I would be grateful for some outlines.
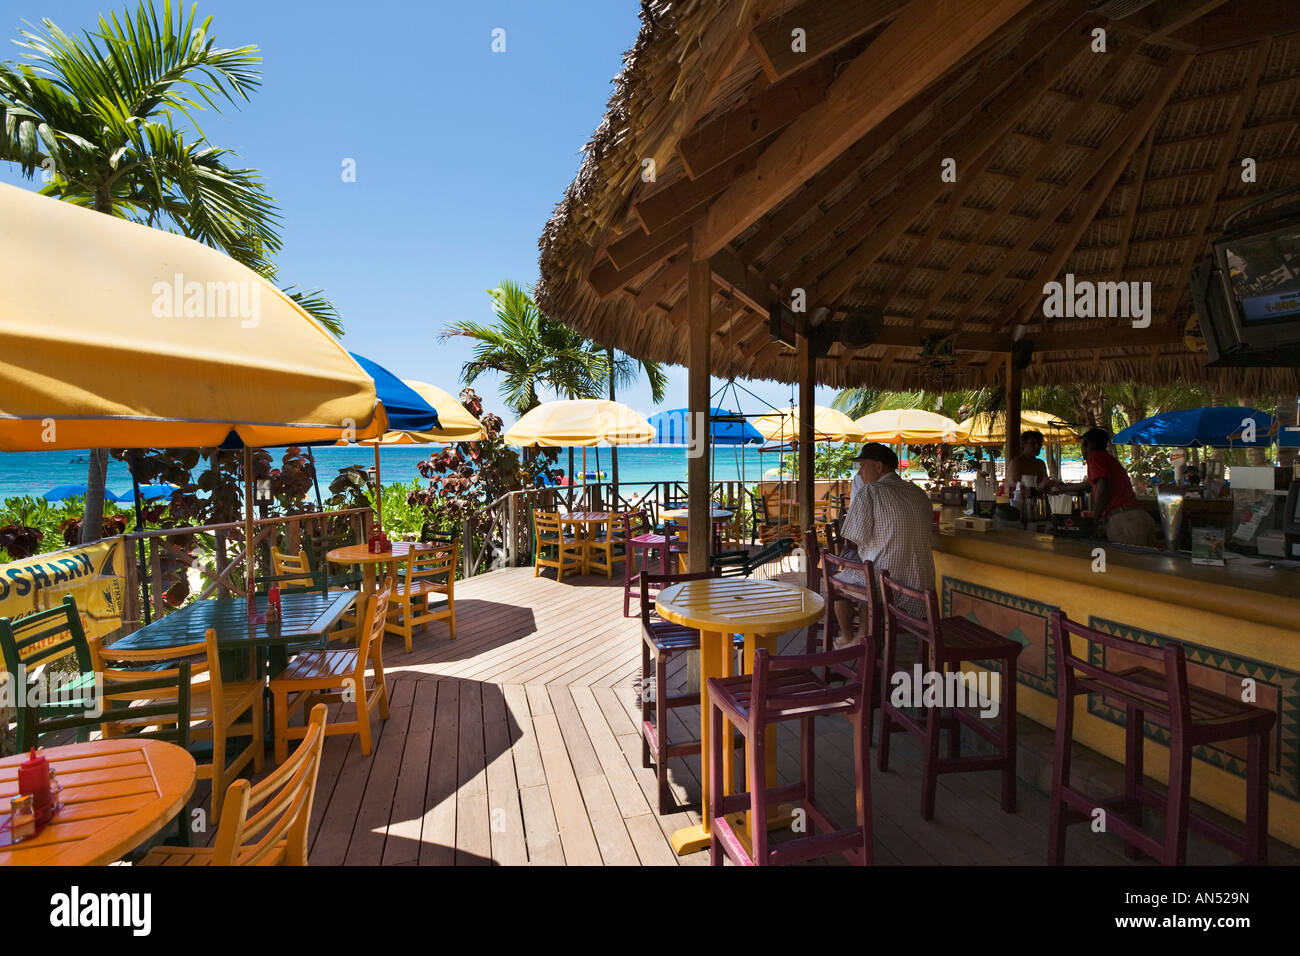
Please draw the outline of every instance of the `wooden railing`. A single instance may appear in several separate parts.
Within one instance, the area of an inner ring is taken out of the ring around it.
[[[202,526],[132,532],[124,535],[132,557],[129,569],[128,605],[123,623],[129,631],[147,619],[162,616],[182,604],[217,596],[244,596],[248,549],[243,539],[245,531],[242,521]],[[369,507],[326,512],[315,512],[254,520],[255,575],[271,575],[270,548],[297,554],[308,534],[320,539],[346,531],[355,542],[367,540],[373,515]],[[141,581],[148,583],[148,608],[141,606]],[[186,586],[183,600],[168,600],[169,591],[178,597],[183,577]]]

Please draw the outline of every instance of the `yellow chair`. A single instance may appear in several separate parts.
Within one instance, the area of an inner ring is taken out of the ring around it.
[[[610,519],[605,525],[596,528],[596,535],[587,542],[589,567],[592,572],[604,572],[607,577],[612,577],[614,565],[627,562],[626,533],[624,519],[626,514],[619,512],[610,512]]]
[[[356,648],[310,650],[299,653],[282,672],[269,681],[273,704],[276,761],[281,764],[287,757],[289,740],[303,737],[310,731],[308,726],[289,726],[289,718],[298,710],[317,703],[354,703],[357,715],[353,721],[331,724],[326,731],[327,735],[359,733],[363,755],[369,755],[372,747],[371,712],[377,708],[380,720],[388,720],[389,710],[382,661],[382,643],[391,593],[395,586],[393,578],[388,577],[379,593],[360,597],[366,606],[359,618],[364,624]],[[373,686],[367,689],[366,676],[367,664],[374,670]]]
[[[314,589],[317,585],[305,551],[301,549],[297,555],[291,555],[272,549],[271,553],[275,579],[281,588]]]
[[[190,741],[212,739],[212,763],[198,764],[197,777],[212,780],[212,815],[219,818],[226,789],[250,762],[257,773],[264,767],[263,702],[264,681],[260,680],[226,681],[222,678],[215,630],[208,629],[204,641],[173,648],[117,650],[97,640],[91,642],[91,651],[96,670],[104,675],[106,681],[127,680],[147,675],[160,678],[175,675],[175,670],[149,670],[141,673],[140,666],[191,658],[191,678],[206,675],[207,680],[193,681],[190,688]],[[106,709],[101,727],[104,738],[120,737],[157,725],[159,718],[132,716],[128,707],[119,712]],[[227,739],[249,737],[250,743],[236,755],[227,756]],[[249,673],[256,673],[255,651],[250,649]],[[174,700],[174,695],[161,694],[153,701]],[[131,669],[113,668],[108,663],[131,665]]]
[[[213,848],[158,847],[150,851],[137,865],[162,866],[308,865],[308,832],[327,721],[327,707],[318,703],[311,712],[306,735],[290,759],[279,766],[265,779],[252,786],[247,779],[236,780],[226,793]]]
[[[535,578],[543,567],[554,567],[557,571],[557,581],[561,581],[566,568],[581,570],[584,560],[584,543],[571,535],[565,535],[561,517],[558,513],[535,510],[533,516],[536,546],[534,560]],[[548,555],[548,550],[554,554]]]
[[[450,639],[455,639],[454,584],[460,543],[454,542],[449,545],[442,545],[423,551],[411,550],[406,559],[403,576],[391,593],[386,631],[403,636],[407,653],[412,650],[413,629],[431,622],[445,619],[448,623]],[[435,595],[445,595],[445,603],[433,604]]]

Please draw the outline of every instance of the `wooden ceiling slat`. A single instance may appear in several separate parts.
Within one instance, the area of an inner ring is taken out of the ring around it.
[[[894,17],[905,4],[907,0],[856,0],[848,4],[841,0],[808,0],[750,30],[748,40],[766,75],[774,83],[796,71],[800,70]],[[793,32],[796,28],[804,30],[805,52],[794,51]]]
[[[844,70],[831,86],[826,100],[791,124],[764,153],[755,169],[734,182],[710,207],[696,239],[695,253],[705,257],[712,255],[811,177],[925,88],[1028,5],[1031,0],[954,0],[944,5],[912,3]]]
[[[1116,255],[1113,277],[1118,280],[1124,269],[1129,251],[1132,247],[1132,230],[1141,202],[1145,179],[1153,147],[1155,132],[1154,122],[1146,137],[1142,151],[1138,158],[1135,174],[1135,179],[1129,190],[1131,195],[1121,232],[1121,245]]]

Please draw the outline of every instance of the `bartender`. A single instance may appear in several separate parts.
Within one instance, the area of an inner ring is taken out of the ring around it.
[[[1038,457],[1043,447],[1044,437],[1040,431],[1030,430],[1022,433],[1020,437],[1021,453],[1007,462],[1006,475],[1009,492],[1013,499],[1013,506],[1020,508],[1028,506],[1022,491],[1023,478],[1028,477],[1034,479],[1033,488],[1046,492],[1049,484],[1049,477],[1046,463]]]
[[[1080,446],[1087,468],[1087,481],[1074,484],[1060,484],[1060,489],[1072,493],[1090,491],[1092,511],[1107,540],[1117,543],[1154,547],[1157,531],[1154,520],[1138,503],[1127,471],[1109,450],[1110,436],[1104,429],[1091,428],[1080,439]]]

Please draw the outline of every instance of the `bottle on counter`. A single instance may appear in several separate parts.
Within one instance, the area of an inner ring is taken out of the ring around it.
[[[10,826],[11,841],[16,842],[32,838],[36,835],[36,820],[32,795],[28,794],[22,794],[11,798]]]

